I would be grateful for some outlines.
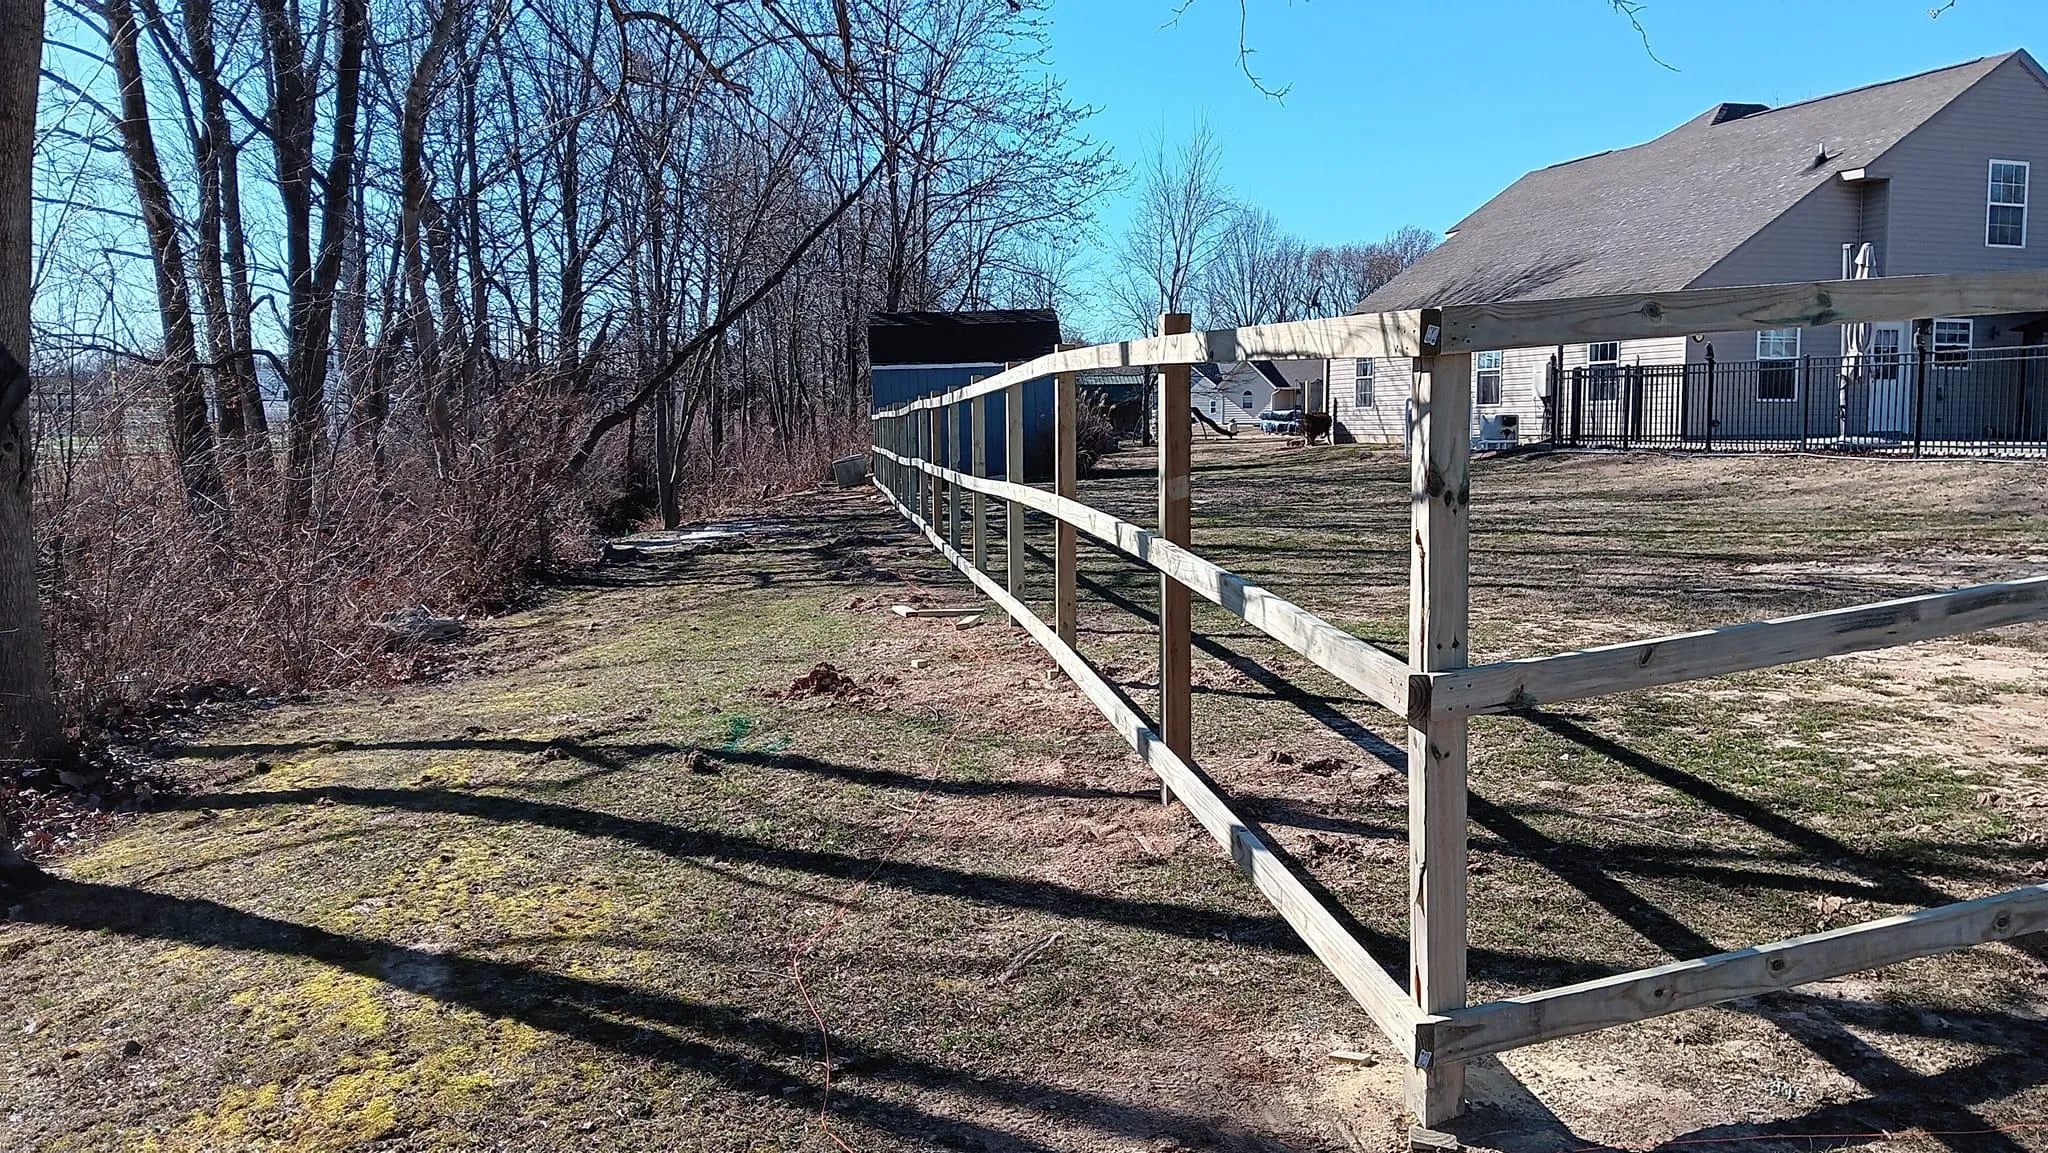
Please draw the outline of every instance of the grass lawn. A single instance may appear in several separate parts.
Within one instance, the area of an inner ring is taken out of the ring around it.
[[[54,872],[0,927],[0,1147],[12,1149],[787,1149],[1379,1150],[1406,1144],[1391,1053],[1301,945],[1026,639],[990,616],[977,628],[887,612],[903,600],[966,601],[969,589],[866,493],[800,496],[740,538],[642,553],[489,625],[462,677],[271,706],[169,750],[203,786]],[[2048,629],[2018,629],[1474,722],[1473,992],[1490,998],[2041,880],[2048,843]],[[2048,570],[2048,471],[1998,464],[1614,456],[1482,460],[1473,489],[1475,658],[1510,657]],[[2037,941],[1989,947],[1537,1047],[1474,1067],[1474,1141],[1540,1151],[1745,1136],[1742,1148],[2048,1148],[2048,1129],[1927,1137],[2037,1123],[2048,1114],[2048,969]],[[1197,759],[1347,911],[1382,961],[1402,970],[1406,871],[1401,726],[1301,660],[1198,601]],[[1197,445],[1196,550],[1363,634],[1401,646],[1406,616],[1406,465],[1353,447],[1294,451],[1251,437]],[[1157,580],[1084,543],[1082,649],[1146,704]],[[1083,498],[1142,522],[1152,501],[1146,457],[1125,452],[1081,485]],[[1376,1066],[1331,1064],[1336,1047],[1382,1053]]]

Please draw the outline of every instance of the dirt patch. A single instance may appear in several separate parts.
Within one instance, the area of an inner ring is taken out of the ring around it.
[[[823,696],[846,700],[861,693],[861,685],[829,662],[821,662],[792,682],[782,695],[786,700]]]

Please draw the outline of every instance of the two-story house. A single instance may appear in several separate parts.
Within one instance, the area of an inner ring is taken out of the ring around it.
[[[2026,51],[2017,51],[1777,108],[1721,103],[1652,141],[1530,172],[1449,230],[1445,242],[1359,304],[1362,312],[1492,301],[1872,276],[1967,272],[2048,266],[2048,238],[2030,217],[2032,167],[2048,159],[2048,75]],[[2048,378],[2041,355],[2048,314],[1897,319],[1889,324],[1717,333],[1488,352],[1474,356],[1474,435],[1483,440],[1504,437],[1502,416],[1522,439],[1712,446],[1714,442],[2048,440]],[[1405,433],[1410,363],[1383,359],[1331,362],[1326,376],[1339,438],[1400,443]]]

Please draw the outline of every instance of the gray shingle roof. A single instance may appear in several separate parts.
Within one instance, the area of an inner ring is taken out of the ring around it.
[[[1793,205],[1837,174],[1870,163],[2017,51],[1769,110],[1753,105],[1721,104],[1646,144],[1598,154],[1529,173],[1453,227],[1455,235],[1361,302],[1358,312],[1495,301],[1682,289]],[[1816,146],[1825,146],[1827,159],[1816,166]]]

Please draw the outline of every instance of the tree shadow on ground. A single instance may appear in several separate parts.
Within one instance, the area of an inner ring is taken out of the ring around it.
[[[1871,1094],[1854,1107],[1836,1106],[1778,1124],[1771,1131],[1811,1139],[1847,1116],[1863,1117],[1866,1129],[1920,1127],[1951,1149],[2019,1150],[2022,1146],[1970,1109],[1966,1102],[1994,1099],[1997,1093],[1963,1099],[1945,1090],[1959,1071],[1926,1077],[1863,1042],[1830,1016],[1797,1010],[1798,995],[1785,992],[1726,1006],[1770,1021]],[[1524,719],[1753,825],[1806,855],[1845,866],[1870,884],[1830,886],[1866,898],[1935,906],[1954,899],[1928,882],[1693,775],[1678,770],[1557,715],[1532,710]],[[1676,960],[1720,953],[1721,947],[1667,910],[1640,898],[1582,845],[1555,840],[1498,802],[1472,792],[1468,802],[1471,821],[1493,834],[1507,851],[1540,865]],[[1214,637],[1197,633],[1195,647],[1246,675],[1264,690],[1394,769],[1407,773],[1407,753],[1337,708],[1338,700],[1306,690]],[[2010,1018],[2011,1028],[1997,1039],[2012,1090],[2048,1082],[2048,1049],[2022,1043],[2041,1029],[2021,1018]],[[1534,969],[1518,969],[1512,956],[1471,951],[1474,976],[1538,988],[1554,986],[1557,959],[1544,957]],[[1790,888],[1810,884],[1783,873],[1755,873],[1674,861],[1664,872],[1719,883],[1776,883]],[[1123,610],[1145,616],[1145,609],[1102,582],[1079,582]],[[1355,933],[1360,929],[1328,891],[1292,860],[1290,864]],[[1376,958],[1390,958],[1389,943],[1405,951],[1405,943],[1362,932],[1359,938]],[[1724,1126],[1716,1133],[1754,1132],[1755,1126]],[[2041,957],[2040,944],[2027,940],[2020,947]]]
[[[626,1055],[689,1069],[733,1089],[817,1110],[826,1103],[821,1081],[787,1071],[791,1063],[816,1068],[824,1057],[816,1032],[724,1004],[696,1002],[612,981],[567,976],[528,965],[418,949],[253,913],[208,900],[159,894],[125,887],[52,879],[16,912],[16,920],[53,927],[312,960],[439,1002],[514,1021]],[[1217,1119],[1132,1104],[1099,1093],[942,1065],[843,1033],[833,1034],[830,1106],[835,1117],[857,1120],[912,1142],[1028,1153],[1056,1147],[984,1122],[938,1114],[907,1103],[892,1086],[953,1093],[990,1105],[1027,1109],[1107,1134],[1140,1139],[1169,1135],[1197,1146],[1251,1152],[1277,1150],[1276,1144]]]

